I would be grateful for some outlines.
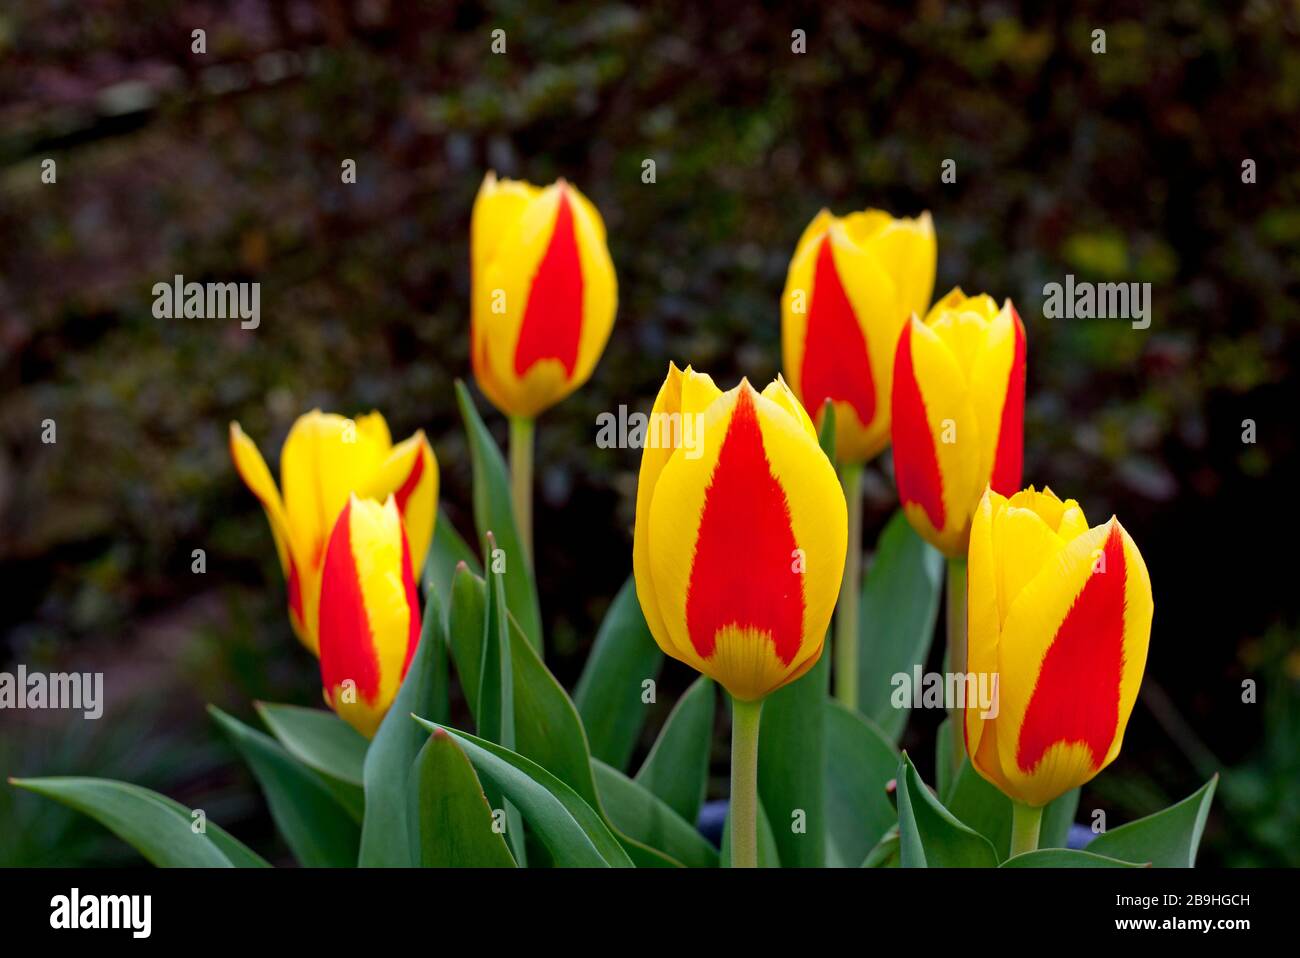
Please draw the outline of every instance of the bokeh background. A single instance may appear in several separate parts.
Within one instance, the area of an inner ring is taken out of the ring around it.
[[[1029,331],[1026,478],[1079,499],[1095,522],[1117,512],[1145,553],[1156,592],[1156,616],[1146,683],[1120,760],[1084,790],[1080,816],[1104,808],[1112,827],[1189,794],[1216,770],[1224,773],[1200,860],[1221,865],[1300,864],[1300,591],[1295,587],[1300,241],[1300,27],[1295,3],[1012,3],[888,5],[593,4],[543,11],[521,2],[17,0],[0,10],[0,668],[105,670],[108,713],[97,723],[55,712],[0,712],[0,774],[104,774],[166,791],[283,860],[259,794],[202,710],[210,700],[247,718],[250,699],[320,703],[316,665],[292,638],[267,523],[227,459],[227,423],[237,418],[272,462],[294,417],[315,406],[347,413],[382,409],[397,435],[428,429],[443,468],[445,511],[469,534],[469,474],[451,383],[468,375],[468,227],[472,200],[486,169],[539,182],[568,176],[602,209],[621,286],[617,326],[591,384],[542,418],[537,459],[538,574],[552,667],[571,688],[608,602],[629,572],[637,451],[597,449],[595,416],[624,403],[648,411],[669,359],[693,363],[727,384],[743,374],[763,383],[780,370],[778,300],[795,239],[819,208],[933,212],[940,242],[938,295],[957,283],[1015,299]],[[0,785],[0,864],[137,863],[138,859],[99,827],[43,800]],[[234,321],[153,319],[151,286],[178,273],[188,280],[261,282],[262,326],[246,333]],[[1139,332],[1121,320],[1045,320],[1042,287],[1069,274],[1081,279],[1153,283],[1153,325]],[[887,456],[869,471],[868,543],[895,506]],[[646,741],[690,676],[671,666]],[[905,742],[928,756],[935,717],[916,715]],[[506,30],[507,54],[491,54],[491,30]],[[41,184],[43,158],[57,161],[57,184]],[[42,420],[57,421],[57,444],[40,443]],[[194,548],[207,550],[207,573],[190,572]],[[206,30],[207,54],[191,53],[192,30]],[[342,160],[356,160],[357,184],[341,183]],[[1242,703],[1243,680],[1258,683],[1258,703]],[[956,160],[956,183],[940,182],[943,160]],[[806,31],[807,53],[791,52],[794,29]],[[656,160],[657,182],[642,182],[643,159]],[[1258,182],[1242,183],[1243,160],[1255,161]],[[1090,51],[1096,28],[1106,30],[1106,53]],[[479,402],[500,439],[505,422]]]

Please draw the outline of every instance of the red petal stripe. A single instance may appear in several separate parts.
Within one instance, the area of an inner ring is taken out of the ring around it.
[[[993,468],[990,483],[994,491],[1005,496],[1011,496],[1021,488],[1023,455],[1023,419],[1025,392],[1025,330],[1013,305],[1011,309],[1015,339],[1015,352],[1009,374]]]
[[[399,682],[404,679],[418,646],[421,629],[421,617],[413,567],[408,541],[403,527],[402,532],[402,574],[409,614],[408,644]]]
[[[1017,763],[1024,772],[1032,771],[1050,747],[1059,742],[1078,742],[1086,745],[1097,768],[1104,761],[1117,729],[1123,654],[1126,566],[1120,527],[1114,524],[1103,548],[1104,570],[1094,569],[1061,624],[1045,656],[1021,726],[1017,749]]]
[[[892,394],[892,435],[896,483],[901,502],[920,504],[936,530],[944,529],[945,509],[943,499],[943,479],[938,464],[934,441],[921,392],[914,372],[911,346],[913,325],[910,321],[905,324],[897,347]]]
[[[829,236],[824,236],[818,251],[809,311],[801,373],[801,386],[806,408],[820,412],[826,399],[848,403],[855,411],[864,427],[873,421],[876,409],[876,396],[865,336],[838,275]]]
[[[399,489],[395,493],[395,503],[400,513],[404,515],[407,502],[417,487],[424,471],[424,448],[417,445],[415,459],[410,472]]]
[[[750,387],[742,385],[705,497],[692,564],[686,603],[687,628],[694,648],[706,660],[715,652],[717,632],[728,626],[754,629],[768,636],[781,663],[790,664],[801,645],[804,605],[802,574],[794,571],[796,542],[791,526],[789,507],[783,488],[770,471]]]
[[[561,361],[567,376],[572,376],[577,360],[582,321],[583,281],[568,191],[562,188],[551,238],[533,279],[516,349],[514,367],[516,375],[522,376],[536,363],[546,358]]]
[[[319,651],[323,685],[330,693],[347,679],[354,680],[359,696],[366,701],[372,701],[378,692],[379,666],[374,647],[374,640],[365,608],[360,579],[352,548],[350,529],[351,502],[341,512],[330,537],[324,560],[320,601]]]

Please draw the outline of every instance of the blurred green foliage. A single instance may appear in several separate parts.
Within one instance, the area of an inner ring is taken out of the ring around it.
[[[92,734],[120,744],[51,752],[8,740],[0,772],[102,772],[160,787],[193,781],[208,731],[198,701],[316,700],[314,664],[291,637],[266,522],[227,460],[226,423],[237,418],[276,466],[279,442],[302,410],[384,411],[398,436],[426,427],[442,463],[446,509],[467,530],[469,469],[450,383],[467,375],[468,227],[472,199],[486,169],[539,182],[568,176],[603,210],[621,286],[617,327],[592,383],[541,420],[538,453],[538,572],[553,667],[570,687],[603,611],[628,572],[637,453],[595,448],[595,415],[624,403],[647,410],[670,358],[718,377],[769,380],[780,368],[778,299],[795,239],[819,208],[934,212],[941,247],[937,296],[954,284],[1014,298],[1029,331],[1026,479],[1080,499],[1094,522],[1118,512],[1152,568],[1157,610],[1148,677],[1229,771],[1241,797],[1215,811],[1203,861],[1294,861],[1295,807],[1280,786],[1294,781],[1297,599],[1290,563],[1267,553],[1271,542],[1296,542],[1295,369],[1300,265],[1300,55],[1296,7],[1280,2],[1057,5],[829,2],[792,8],[685,3],[568,5],[544,13],[523,2],[200,3],[135,0],[90,7],[50,0],[0,10],[0,571],[5,581],[0,662],[115,663],[107,679],[117,719]],[[1120,759],[1085,796],[1124,819],[1191,792],[1201,781],[1192,755],[1139,707]],[[1071,272],[1081,279],[1152,282],[1154,322],[1143,332],[1119,320],[1044,320],[1041,288]],[[152,285],[174,276],[262,283],[262,327],[152,317]],[[173,722],[187,758],[145,770],[114,761]],[[159,674],[180,685],[186,714],[117,677],[161,648]],[[893,496],[887,456],[869,471],[869,542],[888,514]],[[34,832],[0,857],[46,862],[55,832]],[[1260,679],[1260,705],[1240,703],[1245,678]],[[42,185],[40,161],[57,161],[58,183]],[[194,28],[207,29],[207,54],[190,52]],[[357,184],[340,183],[343,159],[357,161]],[[190,572],[192,549],[206,549],[207,573]],[[494,28],[506,30],[507,53],[489,52]],[[44,419],[57,423],[57,444],[41,444]],[[943,160],[956,160],[956,183],[939,181]],[[791,52],[794,29],[806,31],[807,53]],[[656,183],[642,182],[643,159],[656,160]],[[1106,29],[1106,53],[1091,52],[1096,28]],[[1241,182],[1246,158],[1256,162],[1257,183]],[[1256,423],[1257,443],[1242,443],[1245,419]]]

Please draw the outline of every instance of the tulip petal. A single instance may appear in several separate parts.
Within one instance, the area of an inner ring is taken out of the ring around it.
[[[439,486],[439,470],[437,460],[424,432],[420,430],[393,448],[368,483],[356,492],[364,497],[382,501],[392,494],[402,517],[414,568],[422,571],[433,536],[436,517]]]
[[[384,505],[352,496],[341,512],[330,538],[323,566],[320,602],[320,658],[325,698],[339,715],[367,736],[372,737],[398,690],[419,641],[420,620],[411,557],[395,501],[390,497]]]

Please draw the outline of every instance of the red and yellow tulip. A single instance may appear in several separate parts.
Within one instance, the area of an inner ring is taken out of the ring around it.
[[[1048,488],[1039,493],[1031,487],[1008,498],[990,490],[981,499],[972,524],[968,561],[968,621],[967,666],[971,673],[997,676],[997,710],[967,706],[964,717],[966,748],[977,771],[1015,801],[1037,807],[1092,779],[1116,757],[1137,695],[1147,656],[1153,610],[1151,584],[1141,553],[1116,518],[1091,528],[1075,500],[1060,501]]]
[[[320,591],[319,651],[324,697],[337,714],[368,738],[372,737],[395,697],[417,648],[421,625],[412,557],[400,512],[392,495],[383,504],[352,495],[339,515],[325,550]]]
[[[473,208],[471,226],[472,361],[475,377],[484,394],[506,415],[528,420],[573,392],[590,377],[611,332],[617,305],[617,283],[600,213],[575,187],[561,180],[543,189],[521,181],[499,180],[490,172],[483,182]]]
[[[422,430],[394,446],[384,418],[378,411],[352,419],[315,410],[298,418],[282,446],[280,463],[281,487],[276,485],[261,453],[236,422],[230,426],[230,453],[241,478],[260,501],[267,516],[288,587],[289,619],[302,642],[314,653],[318,653],[319,593],[326,543],[337,518],[352,494],[381,501],[392,494],[403,519],[415,569],[421,569],[432,539],[436,516],[439,476],[437,461]]]
[[[846,463],[862,463],[879,453],[890,440],[890,402],[895,346],[908,316],[926,312],[933,290],[937,253],[934,229],[928,212],[915,219],[897,219],[877,209],[859,212],[840,218],[823,209],[803,232],[791,262],[782,301],[783,369],[794,391],[819,422],[826,398],[835,404],[837,458]]]
[[[950,558],[966,553],[972,515],[986,487],[1008,496],[1021,486],[1025,379],[1025,332],[1019,317],[1009,299],[999,308],[989,295],[968,297],[957,287],[936,303],[923,322],[915,317],[906,324],[897,346],[892,387],[894,469],[900,500],[908,519],[920,535]]]
[[[819,446],[813,423],[781,378],[759,393],[745,380],[724,394],[707,375],[671,367],[653,408],[639,475],[634,542],[634,573],[638,597],[653,636],[664,652],[719,682],[736,700],[753,702],[805,673],[819,658],[840,585],[846,550],[846,504],[836,473]]]

